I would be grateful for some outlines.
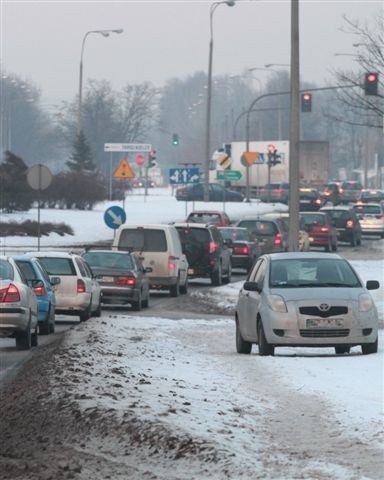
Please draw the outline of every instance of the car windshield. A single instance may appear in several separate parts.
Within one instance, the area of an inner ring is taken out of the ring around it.
[[[350,288],[361,287],[361,283],[348,262],[342,259],[309,259],[282,259],[271,261],[269,283],[270,288],[283,288],[324,287],[345,287]]]
[[[4,279],[13,280],[14,278],[14,273],[12,265],[6,260],[1,259],[0,262],[0,279]]]
[[[133,269],[133,264],[131,256],[128,254],[120,254],[116,252],[107,253],[103,252],[88,252],[83,255],[83,257],[88,263],[92,267],[98,267],[116,269]]]

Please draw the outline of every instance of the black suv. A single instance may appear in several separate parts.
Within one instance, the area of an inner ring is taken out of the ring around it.
[[[211,225],[187,223],[178,223],[173,225],[175,226],[179,234],[182,246],[183,252],[186,256],[189,264],[188,271],[188,278],[210,277],[212,285],[218,286],[224,283],[229,283],[231,279],[232,268],[231,267],[231,251],[225,244],[222,236],[220,232],[215,226]]]
[[[336,228],[338,233],[338,241],[350,243],[353,246],[361,245],[361,237],[362,235],[360,223],[356,213],[353,208],[346,206],[337,206],[335,207],[327,206],[320,209],[320,211],[327,213],[331,219],[333,224]]]
[[[262,216],[248,217],[248,216],[239,220],[234,226],[246,228],[255,240],[256,238],[261,249],[261,254],[280,252],[287,251],[288,245],[288,232],[285,228],[284,221],[280,218],[271,218],[267,216]]]

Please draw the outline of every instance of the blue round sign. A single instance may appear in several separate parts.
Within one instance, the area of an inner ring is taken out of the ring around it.
[[[105,211],[104,216],[104,220],[106,224],[109,228],[115,229],[119,228],[119,226],[125,223],[126,219],[126,214],[124,210],[120,207],[118,206],[111,206]]]

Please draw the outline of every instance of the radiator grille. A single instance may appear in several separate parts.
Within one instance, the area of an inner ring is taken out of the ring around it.
[[[322,311],[316,306],[311,306],[307,307],[301,307],[300,306],[299,311],[301,314],[314,316],[322,318],[327,318],[327,317],[340,315],[349,313],[348,312],[348,307],[344,306],[333,306],[327,311]]]
[[[307,329],[303,330],[300,330],[300,333],[301,337],[310,338],[341,337],[345,337],[349,335],[350,330],[348,329]]]

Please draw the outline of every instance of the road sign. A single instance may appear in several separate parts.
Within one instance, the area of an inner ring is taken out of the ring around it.
[[[52,174],[49,168],[41,164],[36,165],[32,166],[28,169],[27,174],[27,181],[31,188],[35,190],[44,190],[49,187],[52,181]]]
[[[106,224],[109,228],[116,229],[121,225],[125,223],[126,219],[126,214],[124,210],[120,207],[115,205],[110,207],[105,211],[104,216],[104,220]]]
[[[177,184],[196,183],[200,180],[199,168],[173,168],[169,170],[169,184]]]
[[[229,155],[224,152],[220,152],[220,155],[218,155],[216,160],[220,167],[224,169],[229,168],[232,162],[231,156],[230,158]]]
[[[119,143],[104,143],[104,151],[107,152],[149,152],[153,149],[151,144],[139,144]]]
[[[216,172],[216,176],[217,180],[237,181],[241,179],[242,175],[241,171],[235,170],[226,170],[222,171],[218,171]]]
[[[142,154],[137,154],[135,158],[135,161],[138,166],[143,166],[145,162],[145,156]]]
[[[132,169],[128,163],[124,158],[120,163],[116,170],[115,170],[113,174],[113,178],[135,178],[135,174]]]
[[[258,152],[252,152],[246,151],[248,152],[243,152],[241,159],[241,163],[246,166],[250,166],[254,164],[258,158],[259,154]]]

